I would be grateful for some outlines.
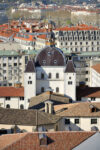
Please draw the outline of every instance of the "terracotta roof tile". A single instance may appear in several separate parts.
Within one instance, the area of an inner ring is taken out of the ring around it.
[[[100,117],[100,102],[93,102],[95,103],[91,102],[79,102],[81,103],[68,104],[60,106],[59,104],[59,106],[55,106],[54,109],[57,115],[61,116],[76,117]],[[90,104],[91,105],[96,108],[96,112],[91,112],[90,108]]]
[[[85,140],[92,136],[96,132],[54,132],[48,133],[46,132],[44,133],[47,137],[47,145],[40,145],[39,136],[40,133],[30,133],[22,134],[24,133],[19,134],[5,135],[0,136],[0,149],[3,150],[30,150],[28,149],[35,150],[71,150],[75,147],[77,146]]]
[[[24,97],[24,89],[22,86],[22,88],[8,87],[0,87],[0,97]]]

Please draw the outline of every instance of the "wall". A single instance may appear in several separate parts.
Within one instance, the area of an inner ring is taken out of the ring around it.
[[[51,87],[53,90],[53,92],[56,92],[56,87],[59,87],[59,93],[62,94],[64,93],[64,67],[60,67],[56,66],[58,67],[37,67],[36,70],[37,74],[36,76],[37,80],[36,84],[37,90],[36,88],[37,93],[36,91],[37,94],[41,93],[41,87],[44,87],[45,89],[45,90],[49,87]],[[44,73],[44,79],[41,79],[41,73]],[[59,73],[59,78],[56,78],[56,73]],[[48,74],[51,73],[51,78],[48,78]]]
[[[61,122],[61,129],[62,131],[66,130],[70,130],[69,129],[73,131],[82,131],[80,130],[87,131],[91,131],[91,127],[96,126],[100,131],[100,117],[67,117],[63,117],[62,121]],[[92,119],[97,118],[97,124],[91,124],[91,119],[92,118]],[[66,125],[64,121],[66,119],[64,118],[69,119],[70,119],[70,124],[68,125]],[[78,119],[79,118],[80,119],[79,124],[75,124],[74,121],[74,119]]]

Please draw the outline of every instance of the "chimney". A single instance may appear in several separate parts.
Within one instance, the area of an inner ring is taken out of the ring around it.
[[[49,86],[46,90],[47,95],[48,94],[52,94],[53,92],[52,88],[50,87]]]
[[[45,101],[45,112],[51,114],[53,114],[54,111],[53,102],[49,100],[47,101]]]
[[[16,82],[14,85],[15,88],[21,88],[21,83],[20,82]]]
[[[39,127],[38,132],[39,130],[39,138],[40,146],[46,146],[47,144],[47,136],[45,132],[46,132],[46,129],[43,127]]]
[[[92,112],[96,112],[97,109],[96,108],[94,105],[90,104],[89,106],[91,114]]]

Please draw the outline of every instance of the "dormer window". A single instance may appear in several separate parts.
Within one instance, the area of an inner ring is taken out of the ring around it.
[[[93,112],[94,112],[98,111],[97,110],[95,106],[91,104],[89,106],[91,114]]]
[[[57,60],[54,60],[54,64],[57,64]]]
[[[43,64],[46,64],[46,60],[43,60]]]
[[[51,52],[48,52],[48,56],[51,56]]]

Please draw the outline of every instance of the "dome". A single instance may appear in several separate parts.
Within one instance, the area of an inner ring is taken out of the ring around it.
[[[45,48],[41,51],[40,52],[37,56],[36,59],[36,66],[65,66],[65,57],[62,51],[59,49],[55,47],[47,47]]]

